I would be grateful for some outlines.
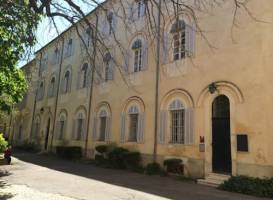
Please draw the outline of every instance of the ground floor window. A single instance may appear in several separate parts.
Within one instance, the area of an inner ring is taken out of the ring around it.
[[[179,110],[174,110],[170,111],[171,113],[171,143],[184,144],[184,129],[185,113],[183,109]]]
[[[129,129],[129,142],[136,142],[137,140],[138,124],[138,114],[130,114],[129,116],[130,120]]]

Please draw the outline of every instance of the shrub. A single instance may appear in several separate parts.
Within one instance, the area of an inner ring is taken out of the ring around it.
[[[23,144],[16,147],[18,149],[20,149],[28,152],[32,152],[39,151],[39,147],[33,142],[26,141],[25,140]]]
[[[124,159],[126,167],[126,168],[136,172],[143,171],[143,169],[140,164],[141,160],[141,154],[138,152],[125,152],[124,155]]]
[[[105,159],[103,155],[97,155],[99,154],[95,155],[95,164],[98,166],[105,167],[109,167],[109,162],[106,158]]]
[[[107,153],[108,149],[108,146],[106,145],[100,145],[95,147],[96,151],[102,154]]]
[[[181,159],[177,159],[173,158],[175,159],[169,159],[165,160],[163,164],[167,167],[167,172],[178,174],[184,175],[182,174],[184,174],[184,170],[182,161]]]
[[[56,149],[56,154],[60,157],[66,159],[76,159],[76,160],[81,158],[82,156],[82,151],[81,147],[65,146],[57,146]]]
[[[218,187],[219,189],[227,191],[241,193],[260,197],[264,197],[273,198],[273,178],[269,179],[265,179],[255,178],[243,176],[239,176],[235,177],[231,177],[228,181],[226,181]]]
[[[128,151],[127,149],[120,147],[116,147],[112,149],[108,154],[108,158],[110,163],[113,168],[121,169],[125,169],[126,167],[125,158],[124,160],[125,155]]]
[[[3,136],[3,134],[0,134],[0,153],[2,153],[7,149],[8,145],[8,143]]]
[[[146,167],[145,173],[149,175],[156,175],[161,173],[160,165],[157,163],[149,163]]]

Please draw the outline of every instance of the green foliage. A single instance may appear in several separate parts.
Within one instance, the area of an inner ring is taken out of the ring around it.
[[[3,136],[3,134],[0,134],[0,153],[2,153],[7,149],[8,145],[8,143]]]
[[[100,145],[95,147],[96,151],[102,154],[107,153],[109,148],[108,147],[107,145]]]
[[[120,147],[115,147],[117,148],[113,148],[108,154],[108,158],[110,163],[113,168],[122,169],[126,169],[126,163],[124,157],[125,153],[129,152],[128,151],[127,149]]]
[[[73,146],[57,146],[56,149],[56,154],[60,157],[66,159],[78,160],[82,158],[82,151],[81,147]]]
[[[161,169],[159,164],[157,163],[149,163],[146,167],[145,173],[149,175],[159,175],[161,173]]]
[[[255,178],[243,176],[239,176],[235,177],[231,177],[228,181],[226,181],[218,187],[219,189],[227,191],[241,193],[260,197],[264,197],[273,198],[273,178],[269,179],[265,179]]]
[[[128,169],[132,171],[138,172],[143,171],[143,168],[141,166],[141,154],[138,152],[125,152],[124,155],[124,159],[127,170]]]
[[[178,174],[182,174],[181,175],[184,173],[182,161],[181,159],[177,159],[173,158],[175,159],[170,159],[164,160],[164,161],[163,165],[167,167],[167,172]]]
[[[27,88],[27,81],[24,74],[21,70],[16,67],[17,63],[23,56],[28,48],[32,47],[36,43],[35,36],[35,31],[37,27],[40,17],[28,8],[28,1],[14,0],[12,1],[5,1],[0,4],[0,110],[10,112],[13,105],[21,101],[25,92]]]

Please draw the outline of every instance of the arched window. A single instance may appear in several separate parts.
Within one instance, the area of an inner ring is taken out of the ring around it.
[[[105,82],[110,81],[108,80],[113,80],[114,77],[112,76],[114,76],[112,57],[110,53],[107,53],[104,57],[103,61],[104,61],[105,77]]]
[[[169,109],[171,120],[171,122],[170,127],[171,129],[170,134],[171,132],[170,142],[173,143],[184,144],[185,132],[185,110],[183,105],[181,101],[179,100],[175,100],[170,104]]]
[[[62,112],[59,117],[59,119],[57,123],[57,127],[56,129],[57,133],[56,136],[58,140],[62,140],[64,137],[66,129],[66,126],[67,116],[65,112]]]
[[[67,70],[64,75],[62,89],[63,89],[63,93],[67,93],[70,92],[71,82],[71,74],[69,70]]]
[[[136,40],[133,44],[132,49],[134,52],[134,72],[137,72],[142,71],[143,61],[143,56],[142,41],[140,39]]]
[[[42,80],[39,85],[38,91],[37,98],[38,101],[42,100],[44,96],[44,83]]]
[[[139,121],[139,110],[137,106],[134,106],[130,107],[128,114],[129,114],[129,134],[128,141],[131,142],[137,142],[138,125]]]
[[[48,97],[53,97],[55,95],[56,87],[56,79],[54,75],[51,79],[50,84],[48,90]]]
[[[85,32],[85,45],[88,47],[90,47],[92,44],[91,45],[92,39],[93,30],[89,27],[88,27]]]
[[[109,24],[109,35],[111,35],[112,34],[114,30],[113,31],[114,25],[114,16],[113,12],[109,12],[107,16],[107,20]]]
[[[185,58],[186,54],[186,23],[182,20],[178,20],[172,25],[171,32],[173,39],[173,59],[174,61],[179,60]]]

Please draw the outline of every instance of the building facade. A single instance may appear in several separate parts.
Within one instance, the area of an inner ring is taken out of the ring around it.
[[[36,90],[30,90],[27,95],[32,97],[26,101],[29,108],[28,115],[21,108],[20,119],[14,118],[14,133],[12,137],[14,141],[26,139],[38,141],[42,149],[53,152],[56,146],[81,146],[88,157],[93,157],[96,145],[113,143],[142,153],[144,163],[151,162],[155,151],[159,163],[168,158],[181,158],[185,165],[185,174],[195,177],[203,177],[212,172],[261,177],[273,177],[273,148],[271,144],[273,137],[271,118],[273,118],[273,77],[271,76],[273,59],[272,53],[273,27],[268,23],[258,22],[245,13],[238,13],[239,28],[234,27],[234,8],[231,1],[213,9],[212,13],[196,11],[199,29],[190,14],[183,9],[176,14],[172,11],[167,14],[166,8],[162,8],[165,17],[161,25],[158,103],[158,119],[155,118],[156,72],[157,62],[157,43],[149,31],[147,16],[148,5],[141,1],[132,0],[123,5],[129,17],[120,18],[120,4],[114,1],[107,1],[104,5],[108,11],[97,9],[87,16],[88,20],[98,28],[104,43],[94,41],[94,31],[87,28],[73,26],[36,53],[35,62],[30,63],[36,75]],[[269,8],[273,8],[273,2],[269,0],[249,2],[248,6],[255,18],[264,21],[273,20],[273,13]],[[155,119],[158,123],[157,131],[155,135]],[[82,33],[80,38],[78,32]]]

